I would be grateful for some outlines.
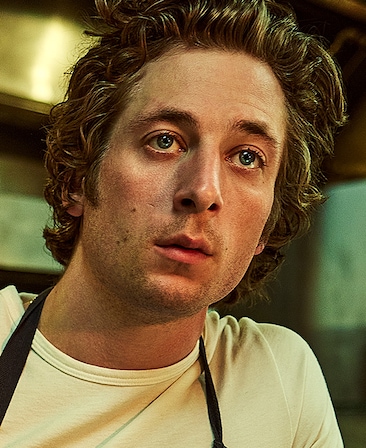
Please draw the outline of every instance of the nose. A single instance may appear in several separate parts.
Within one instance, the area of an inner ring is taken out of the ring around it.
[[[205,211],[216,212],[223,206],[221,170],[222,169],[219,156],[215,157],[211,152],[206,156],[201,156],[193,157],[179,169],[178,176],[178,187],[174,196],[174,206],[175,210],[193,213],[200,213]]]

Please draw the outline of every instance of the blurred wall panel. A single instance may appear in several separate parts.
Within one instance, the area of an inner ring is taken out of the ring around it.
[[[43,16],[2,10],[0,16],[0,58],[1,62],[0,69],[0,91],[9,95],[16,97],[29,99],[39,103],[54,104],[63,98],[65,84],[63,79],[63,75],[77,58],[79,45],[82,35],[82,28],[78,24],[59,16]]]

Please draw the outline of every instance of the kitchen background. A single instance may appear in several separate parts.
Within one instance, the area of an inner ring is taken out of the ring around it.
[[[310,343],[322,365],[336,408],[346,448],[366,448],[366,0],[288,0],[296,10],[302,30],[324,37],[341,65],[347,89],[350,122],[337,138],[335,157],[325,165],[329,179],[325,189],[329,199],[315,216],[313,229],[308,235],[292,244],[288,250],[287,259],[278,279],[269,286],[270,302],[251,307],[237,307],[232,312],[238,316],[248,315],[258,320],[272,322],[288,326],[298,332]],[[62,99],[65,85],[63,74],[87,47],[87,42],[83,36],[83,18],[93,11],[93,0],[59,0],[55,2],[44,0],[0,0],[0,287],[13,283],[22,291],[39,292],[56,280],[61,270],[44,248],[41,229],[50,218],[50,212],[42,197],[45,174],[43,167],[44,136],[43,127],[47,122],[47,114],[51,105]]]

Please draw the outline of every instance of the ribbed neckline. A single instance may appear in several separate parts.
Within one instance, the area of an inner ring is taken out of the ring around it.
[[[199,345],[197,343],[193,351],[186,357],[177,363],[167,367],[157,369],[145,370],[121,370],[105,368],[92,365],[81,362],[65,354],[54,346],[37,329],[32,346],[32,350],[46,362],[65,374],[87,381],[95,383],[122,386],[144,386],[157,384],[163,382],[172,380],[179,377],[197,361],[199,356]]]

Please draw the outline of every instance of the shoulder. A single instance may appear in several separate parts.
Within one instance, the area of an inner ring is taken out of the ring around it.
[[[217,381],[221,378],[229,378],[229,387],[233,386],[235,392],[230,397],[230,405],[237,400],[248,403],[251,398],[250,408],[256,410],[259,416],[267,404],[271,403],[279,418],[277,422],[272,414],[267,416],[268,421],[274,420],[273,428],[282,427],[287,420],[292,440],[296,441],[293,446],[308,446],[307,441],[312,440],[322,442],[324,447],[342,447],[338,428],[328,390],[319,363],[306,341],[293,331],[278,325],[257,323],[248,318],[236,319],[230,316],[220,318],[218,314],[209,312],[207,318],[204,336],[207,349],[207,356]],[[230,394],[225,389],[224,394]]]
[[[319,364],[312,350],[302,337],[290,329],[274,324],[258,323],[248,318],[237,319],[231,316],[220,317],[216,312],[210,312],[207,317],[204,337],[207,350],[208,359],[216,360],[232,367],[236,366],[241,370],[250,368],[249,364],[266,371],[269,375],[276,376],[286,394],[294,387],[301,388],[308,382],[316,379],[318,383],[323,384],[324,380]]]
[[[13,286],[8,286],[0,291],[0,349],[2,350],[3,346],[23,315],[24,311],[24,305],[35,297],[35,294],[18,293],[17,289]]]
[[[285,359],[294,355],[300,356],[313,356],[310,348],[304,339],[292,330],[278,325],[265,323],[258,323],[249,318],[242,318],[238,320],[231,316],[220,317],[217,312],[209,312],[206,320],[205,333],[204,335],[207,340],[208,351],[213,353],[220,347],[226,347],[227,350],[251,350],[255,349],[264,352],[275,360]]]
[[[294,388],[303,389],[310,377],[316,378],[321,384],[324,380],[318,362],[309,346],[304,339],[291,330],[278,325],[258,323],[248,318],[242,318],[238,320],[231,316],[220,317],[216,312],[210,312],[207,317],[204,336],[208,360],[215,364],[225,366],[224,374],[230,369],[230,374],[239,375],[238,382],[244,373],[254,378],[260,369],[261,381],[271,381],[275,379],[285,395],[292,394]]]
[[[19,313],[22,312],[22,304],[23,302],[20,295],[14,285],[10,285],[1,290],[0,291],[0,305],[1,315],[3,315],[6,311],[10,317],[17,318]]]
[[[18,314],[18,311],[24,311],[24,305],[25,305],[32,300],[37,296],[37,294],[31,293],[24,293],[26,292],[19,293],[14,285],[10,285],[0,290],[0,307],[7,307],[14,308]]]

